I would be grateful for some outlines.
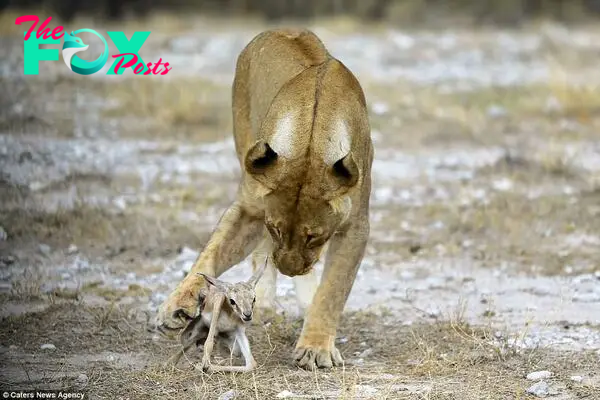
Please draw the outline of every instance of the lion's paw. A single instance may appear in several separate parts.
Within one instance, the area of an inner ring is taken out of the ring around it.
[[[325,349],[306,347],[297,347],[294,353],[294,359],[297,365],[308,370],[313,370],[316,368],[331,368],[334,366],[338,366],[343,364],[343,359],[338,349],[334,346],[330,349]]]
[[[168,337],[173,338],[186,326],[189,321],[197,316],[198,310],[198,300],[199,286],[196,280],[183,280],[179,287],[174,290],[159,308],[156,318],[156,325],[159,331]]]

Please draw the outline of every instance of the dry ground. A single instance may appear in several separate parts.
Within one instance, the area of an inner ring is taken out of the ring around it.
[[[152,34],[141,53],[148,61],[162,57],[175,67],[168,77],[82,77],[69,73],[61,62],[47,64],[40,76],[23,78],[21,45],[12,27],[14,16],[5,14],[0,18],[3,25],[0,126],[0,259],[2,302],[0,387],[5,388],[83,388],[95,399],[214,398],[233,390],[238,398],[318,398],[511,399],[528,398],[526,374],[536,370],[551,370],[550,394],[559,399],[600,399],[600,136],[600,75],[597,70],[600,31],[592,26],[569,31],[553,25],[532,26],[519,31],[454,29],[407,32],[388,26],[360,27],[348,20],[321,21],[312,26],[362,81],[370,106],[376,153],[372,207],[372,238],[339,332],[338,345],[349,365],[330,372],[304,372],[293,367],[289,358],[302,323],[294,311],[290,281],[282,278],[280,315],[274,320],[253,325],[250,338],[260,369],[249,375],[202,374],[184,360],[175,372],[159,365],[177,346],[155,335],[151,323],[156,308],[184,273],[235,193],[238,172],[231,140],[230,85],[236,53],[264,25],[251,21],[206,21],[198,17],[150,19]],[[228,277],[247,275],[247,262]],[[95,27],[94,21],[80,20],[75,27]],[[140,23],[129,22],[127,29],[141,29]],[[51,342],[56,350],[40,349]]]

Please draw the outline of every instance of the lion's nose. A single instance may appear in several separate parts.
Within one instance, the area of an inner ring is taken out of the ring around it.
[[[306,273],[307,266],[302,258],[297,257],[289,253],[285,253],[275,258],[275,263],[279,271],[286,276],[293,277],[298,275],[302,275]]]

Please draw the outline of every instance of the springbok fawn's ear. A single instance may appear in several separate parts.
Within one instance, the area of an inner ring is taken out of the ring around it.
[[[267,266],[268,262],[268,255],[265,260],[265,263],[256,271],[255,272],[249,280],[248,283],[255,287],[262,276]]]
[[[225,285],[220,281],[217,279],[206,274],[200,272],[195,275],[201,276],[206,280],[207,286],[211,285],[218,289],[223,290]]]

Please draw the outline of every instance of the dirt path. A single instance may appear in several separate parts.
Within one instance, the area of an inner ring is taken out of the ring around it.
[[[40,77],[24,79],[19,66],[20,42],[12,35],[0,38],[9,55],[2,63],[2,109],[0,115],[0,260],[2,303],[1,351],[3,360],[0,381],[2,388],[84,388],[92,398],[215,398],[232,390],[240,398],[395,398],[493,399],[522,398],[535,382],[524,378],[530,371],[551,370],[547,392],[559,399],[600,398],[600,192],[600,73],[597,68],[600,33],[595,27],[569,31],[548,24],[518,32],[494,31],[405,32],[389,27],[372,27],[360,34],[348,21],[313,26],[335,55],[352,68],[364,86],[370,107],[376,153],[373,174],[371,239],[339,333],[338,344],[349,364],[344,369],[314,374],[294,369],[288,358],[301,327],[290,279],[279,278],[280,319],[254,326],[251,337],[261,368],[252,376],[205,375],[190,368],[177,371],[163,370],[159,362],[177,346],[156,336],[150,325],[157,306],[184,275],[227,205],[233,200],[239,173],[231,136],[229,95],[235,57],[248,40],[265,26],[227,26],[191,18],[175,26],[156,26],[144,49],[144,57],[169,60],[174,70],[166,77],[77,77],[59,63],[51,63]],[[244,263],[224,275],[225,280],[248,275],[250,265]]]

